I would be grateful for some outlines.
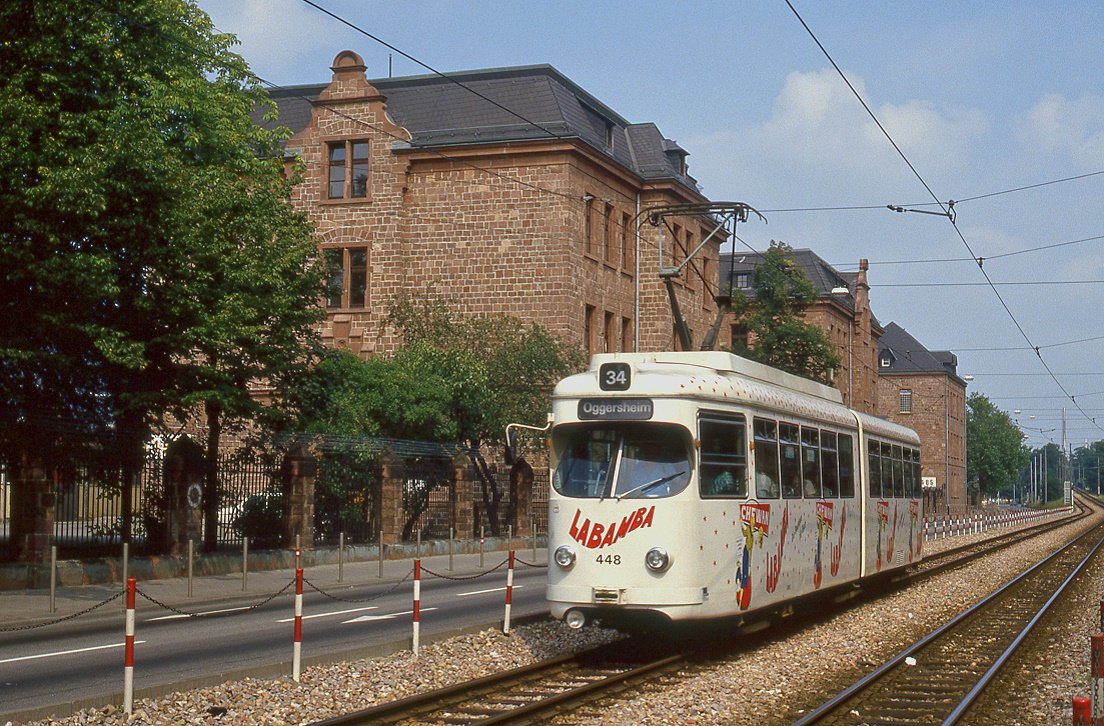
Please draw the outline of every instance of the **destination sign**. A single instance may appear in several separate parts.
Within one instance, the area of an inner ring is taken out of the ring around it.
[[[653,400],[644,398],[592,398],[580,400],[578,406],[578,419],[583,420],[649,420],[653,414]]]

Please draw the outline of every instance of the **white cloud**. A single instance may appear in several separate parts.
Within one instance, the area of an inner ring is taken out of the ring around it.
[[[276,84],[287,84],[329,81],[327,65],[341,50],[366,46],[371,42],[359,35],[356,40],[349,36],[351,32],[336,24],[334,20],[296,0],[199,0],[198,5],[211,16],[213,23],[220,31],[234,34],[241,43],[233,49],[245,58],[255,72]]]
[[[1062,96],[1053,94],[1042,97],[1028,113],[1023,130],[1023,136],[1028,143],[1036,145],[1045,151],[1069,155],[1070,159],[1082,167],[1096,169],[1104,165],[1104,98],[1087,93],[1075,100],[1069,100]]]
[[[773,182],[780,186],[769,191],[791,197],[816,195],[840,201],[859,200],[872,193],[892,199],[895,194],[916,195],[918,184],[894,149],[834,70],[828,69],[815,72],[794,72],[788,75],[773,104],[769,118],[746,128],[732,128],[685,139],[687,148],[692,149],[692,170],[705,182],[708,194],[735,184],[760,189]],[[927,100],[915,99],[896,104],[888,103],[871,108],[906,156],[927,179],[956,175],[970,166],[971,149],[988,131],[988,121],[980,111],[960,108],[942,109]],[[863,78],[848,75],[852,83],[864,99],[868,96]]]

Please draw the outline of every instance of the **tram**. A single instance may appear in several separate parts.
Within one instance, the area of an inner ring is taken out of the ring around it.
[[[553,615],[578,628],[595,619],[616,626],[655,621],[690,621],[739,616],[809,594],[889,572],[920,560],[923,522],[919,438],[911,429],[845,407],[838,390],[728,353],[713,351],[595,355],[587,371],[562,380],[553,392],[550,460],[548,601]]]

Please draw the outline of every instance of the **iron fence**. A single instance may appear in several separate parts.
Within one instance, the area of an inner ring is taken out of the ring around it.
[[[127,480],[121,464],[74,464],[52,472],[55,498],[54,539],[62,557],[91,557],[117,554],[123,541],[129,542],[134,553],[159,554],[164,545],[166,506],[163,451],[150,452]],[[455,481],[454,461],[440,445],[388,441],[387,448],[400,451],[398,468],[389,473],[402,479],[402,539],[412,541],[420,531],[425,538],[476,537],[480,532],[505,534],[508,525],[520,525],[507,471],[490,464],[497,492],[484,494],[484,486],[471,470],[466,476],[472,481],[470,501],[461,501]],[[336,544],[342,532],[349,544],[375,542],[381,529],[381,474],[378,447],[361,446],[353,449],[320,451],[314,494],[315,544]],[[281,479],[281,458],[276,453],[258,454],[244,449],[218,457],[219,503],[217,514],[217,545],[236,549],[246,534],[254,547],[282,546],[283,516],[287,510]],[[537,467],[527,516],[538,532],[547,530],[547,471]],[[0,470],[0,542],[8,539],[12,528],[13,488],[7,473]]]

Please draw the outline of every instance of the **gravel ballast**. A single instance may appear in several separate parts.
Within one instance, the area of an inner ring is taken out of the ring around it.
[[[653,689],[617,702],[597,722],[608,724],[663,724],[677,717],[680,724],[787,724],[1008,580],[1071,537],[1070,526],[1005,549],[965,567],[772,638],[760,646],[680,682],[677,688]],[[377,659],[307,667],[298,685],[289,678],[247,679],[136,702],[133,717],[128,720],[120,707],[89,709],[62,719],[35,722],[57,724],[302,724],[605,643],[620,637],[616,632],[598,628],[574,631],[552,622],[518,627],[509,636],[490,630],[425,646],[417,659],[408,651]],[[1009,705],[981,704],[990,717],[966,722],[1042,724],[1069,722],[1070,697],[1089,695],[1088,638],[1099,626],[1099,605],[1104,579],[1104,563],[1097,562],[1041,633],[1027,644],[1034,650],[1007,668],[997,692],[1016,695]],[[989,535],[973,535],[926,543],[926,554]],[[591,711],[587,723],[596,722]]]

